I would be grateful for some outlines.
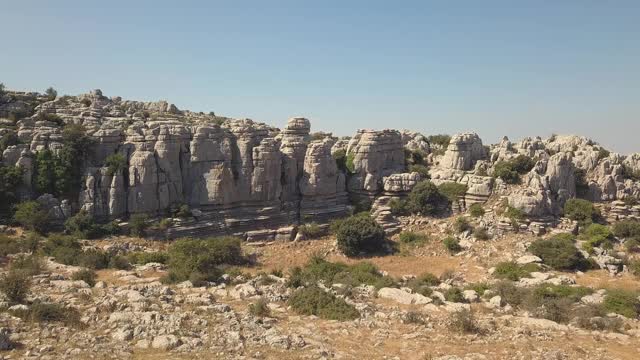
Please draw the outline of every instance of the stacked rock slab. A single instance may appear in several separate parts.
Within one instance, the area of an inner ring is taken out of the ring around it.
[[[355,136],[350,140],[347,151],[348,156],[353,158],[353,172],[348,181],[348,190],[353,199],[357,201],[366,200],[370,201],[383,190],[383,178],[392,174],[404,172],[405,168],[404,149],[401,134],[395,130],[384,130],[380,131],[366,130],[359,130]]]
[[[401,225],[397,218],[392,214],[389,204],[391,200],[404,198],[412,190],[415,185],[423,179],[419,173],[415,172],[411,173],[400,173],[389,175],[383,179],[383,188],[384,192],[376,198],[372,206],[371,213],[374,218],[384,229],[387,234],[392,234],[402,230]]]

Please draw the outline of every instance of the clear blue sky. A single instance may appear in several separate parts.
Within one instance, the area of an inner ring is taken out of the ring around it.
[[[107,95],[142,100],[166,99],[181,108],[235,117],[247,117],[282,127],[289,116],[302,115],[311,119],[313,130],[333,131],[337,135],[350,135],[358,128],[407,128],[430,134],[474,130],[488,143],[507,135],[514,140],[526,135],[548,136],[552,133],[576,133],[586,135],[621,153],[640,151],[640,0],[400,1],[66,1],[0,0],[0,23],[2,27],[0,81],[12,89],[42,90],[52,85],[62,94],[79,94],[98,87]]]

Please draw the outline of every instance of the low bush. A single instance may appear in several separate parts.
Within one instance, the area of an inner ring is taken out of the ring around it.
[[[636,276],[640,276],[640,260],[633,260],[629,262],[628,268],[631,273]]]
[[[590,304],[591,305],[580,306],[573,310],[572,315],[576,325],[587,330],[608,331],[618,332],[622,327],[623,323],[622,319],[615,317],[608,317],[607,312],[602,305]]]
[[[446,249],[447,249],[449,253],[454,254],[459,252],[463,250],[459,243],[459,240],[453,237],[448,237],[443,240],[443,244]]]
[[[401,243],[412,244],[423,244],[427,242],[428,242],[429,238],[427,234],[421,232],[405,231],[404,231],[399,234],[399,240]]]
[[[10,264],[10,269],[12,270],[19,271],[29,276],[32,276],[40,274],[44,271],[46,267],[44,259],[40,255],[33,254],[27,255],[19,256],[13,259]]]
[[[246,261],[243,256],[239,239],[232,237],[217,237],[219,238],[197,239],[179,239],[172,244],[168,251],[169,259],[168,264],[169,272],[167,276],[163,279],[168,282],[179,282],[193,279],[211,281],[217,281],[223,272],[220,267],[223,265],[241,265]]]
[[[508,161],[499,161],[495,164],[493,173],[494,177],[500,178],[507,183],[512,184],[518,183],[520,179],[520,175],[528,172],[535,166],[535,161],[529,157],[524,155],[520,155]]]
[[[82,252],[82,247],[75,237],[58,234],[51,234],[43,244],[42,248],[43,254],[54,257],[56,262],[68,265],[77,265],[79,256]]]
[[[82,327],[81,316],[77,309],[70,307],[64,307],[63,305],[56,303],[46,303],[38,301],[30,305],[27,310],[22,310],[12,311],[12,315],[19,317],[27,321],[36,322],[60,322],[67,326]]]
[[[132,267],[127,257],[120,255],[115,255],[110,257],[108,265],[109,268],[112,268],[120,270],[128,270]]]
[[[531,264],[521,265],[511,261],[506,262],[502,262],[496,265],[494,270],[493,276],[499,279],[511,280],[512,281],[517,281],[525,277],[529,277],[531,272],[540,270],[539,266],[535,264]]]
[[[599,215],[599,213],[592,203],[590,201],[582,199],[570,199],[565,202],[564,208],[564,215],[570,219],[578,222],[580,226],[585,226],[596,220]]]
[[[475,239],[485,241],[490,239],[490,235],[489,234],[485,228],[479,228],[481,227],[474,229],[473,235]]]
[[[603,305],[606,310],[626,317],[636,319],[640,314],[640,300],[638,300],[639,293],[634,291],[630,291],[618,289],[609,290],[604,300]]]
[[[107,168],[107,175],[112,176],[118,173],[123,170],[126,166],[126,159],[123,154],[116,153],[108,156],[105,160],[105,165]]]
[[[146,232],[150,225],[148,222],[149,219],[147,215],[143,214],[133,214],[129,220],[129,226],[131,235],[139,237],[145,236]]]
[[[5,256],[19,253],[24,251],[23,246],[17,238],[12,238],[6,235],[0,234],[0,256]]]
[[[429,179],[430,177],[429,169],[427,166],[420,164],[411,164],[413,165],[409,165],[408,170],[409,173],[415,172],[419,173],[421,175],[422,179]]]
[[[327,286],[336,283],[340,283],[348,286],[355,287],[363,284],[375,286],[377,288],[393,286],[395,282],[391,277],[383,276],[374,264],[367,262],[360,262],[351,266],[340,262],[330,262],[318,256],[313,256],[310,260],[304,267],[293,270],[289,282],[289,286],[294,287],[302,286],[307,284],[312,285],[322,282]]]
[[[617,237],[623,239],[631,239],[640,240],[640,221],[632,220],[623,220],[618,222],[613,225],[613,234]]]
[[[475,203],[468,207],[470,215],[475,218],[481,217],[485,214],[485,210],[484,209],[480,203]]]
[[[250,313],[255,316],[262,317],[266,317],[270,315],[270,310],[268,306],[268,303],[265,298],[261,297],[253,303],[249,304],[248,308]]]
[[[127,255],[129,262],[134,264],[143,265],[149,263],[157,263],[166,264],[169,259],[168,253],[164,252],[132,252]]]
[[[51,228],[49,213],[36,201],[27,201],[18,204],[13,217],[15,221],[27,229],[35,231],[39,233],[46,233]]]
[[[410,213],[426,215],[437,215],[447,208],[449,204],[449,200],[445,195],[441,193],[438,187],[429,180],[424,180],[415,185],[407,197],[403,207],[406,212]]]
[[[529,290],[525,288],[517,287],[513,282],[509,281],[501,281],[494,284],[493,289],[497,295],[501,296],[502,300],[513,307],[517,307],[521,305],[525,300],[529,294]]]
[[[602,247],[606,249],[610,249],[613,248],[613,242],[614,238],[613,235],[608,227],[603,225],[597,224],[589,224],[580,236],[581,239],[586,241],[582,248],[592,254],[594,247]]]
[[[299,226],[298,231],[307,239],[314,239],[318,238],[323,234],[323,230],[317,223],[313,222],[305,224]]]
[[[440,279],[433,274],[428,272],[408,281],[404,286],[409,288],[413,291],[422,295],[427,296],[431,295],[432,291],[430,287],[440,285]]]
[[[191,210],[188,205],[184,205],[183,203],[178,209],[176,213],[176,216],[180,218],[188,218],[192,216],[192,214]]]
[[[558,270],[573,270],[584,269],[587,267],[585,259],[578,249],[574,245],[573,241],[563,238],[552,238],[548,239],[540,239],[533,242],[528,249],[532,254],[541,258],[544,264]]]
[[[453,228],[457,233],[461,233],[470,230],[474,229],[473,228],[469,222],[465,217],[461,216],[460,216],[455,219],[455,220],[453,224]]]
[[[65,229],[70,233],[77,237],[89,239],[94,239],[99,238],[103,236],[104,232],[101,226],[95,223],[92,216],[88,212],[84,210],[80,210],[78,213],[68,219],[65,223]]]
[[[31,279],[26,273],[19,271],[10,271],[0,277],[0,290],[4,295],[10,304],[20,304],[24,302],[30,291],[31,285]]]
[[[449,329],[456,332],[463,333],[469,333],[477,334],[481,332],[481,330],[472,312],[469,310],[464,309],[464,310],[457,311],[451,314],[448,325]]]
[[[461,289],[456,287],[450,287],[450,288],[446,290],[444,295],[446,300],[450,302],[463,303],[465,302],[465,300]]]
[[[490,285],[484,282],[479,282],[475,283],[472,283],[465,286],[466,291],[467,290],[474,290],[479,296],[483,296],[483,295],[487,289],[488,291],[491,287]]]
[[[74,280],[78,281],[80,280],[85,282],[91,287],[93,287],[96,283],[96,281],[97,275],[95,271],[91,269],[81,269],[72,274],[71,279]]]
[[[465,195],[468,189],[467,185],[459,183],[453,182],[446,182],[438,185],[438,191],[448,199],[452,203],[456,202]]]
[[[88,249],[79,253],[78,257],[75,261],[75,265],[92,269],[104,269],[109,267],[110,259],[110,255],[103,251],[96,249]]]
[[[363,253],[370,253],[379,252],[383,247],[385,239],[385,233],[382,227],[373,219],[367,214],[358,214],[348,218],[334,222],[332,229],[336,235],[338,248],[341,252],[348,256],[354,256]]]
[[[296,290],[289,299],[288,303],[292,308],[296,312],[303,315],[315,315],[325,319],[342,321],[355,319],[359,317],[359,313],[354,306],[349,304],[342,299],[328,293],[316,286],[311,286]]]

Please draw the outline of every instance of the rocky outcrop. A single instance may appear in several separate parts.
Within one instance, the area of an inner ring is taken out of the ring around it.
[[[401,136],[399,132],[394,130],[384,130],[380,131],[366,130],[361,130],[351,139],[347,150],[347,154],[353,157],[353,175],[349,177],[348,186],[349,192],[356,198],[366,198],[371,199],[383,190],[383,177],[396,173],[404,172],[405,166],[403,145]]]
[[[468,170],[472,170],[478,160],[484,159],[486,156],[486,152],[479,136],[474,133],[463,133],[454,135],[451,139],[448,147],[441,161],[441,166],[445,168],[468,171]]]

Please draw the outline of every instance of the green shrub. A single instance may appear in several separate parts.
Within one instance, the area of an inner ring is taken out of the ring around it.
[[[468,189],[467,185],[462,184],[454,182],[446,182],[438,185],[438,191],[448,199],[452,203],[457,201],[465,195]]]
[[[457,239],[453,237],[448,237],[443,240],[443,244],[446,249],[452,254],[459,253],[462,249],[462,248],[459,243],[458,239]]]
[[[590,304],[591,305],[581,306],[577,308],[572,312],[572,316],[579,327],[590,330],[619,332],[623,324],[622,320],[616,317],[608,317],[607,312],[602,305]]]
[[[362,252],[367,253],[373,253],[381,250],[385,240],[385,232],[381,226],[367,214],[358,214],[336,222],[332,225],[332,229],[336,234],[338,249],[348,256],[355,256]]]
[[[91,287],[95,286],[96,283],[97,275],[95,271],[91,269],[81,269],[72,274],[71,279],[72,277],[72,280],[80,281],[80,280],[85,282]]]
[[[529,277],[531,272],[537,271],[539,270],[539,266],[535,264],[520,265],[511,261],[506,262],[502,262],[496,265],[494,270],[493,276],[497,278],[506,280],[517,281],[525,277]]]
[[[36,301],[26,310],[13,311],[12,314],[27,321],[36,322],[61,322],[68,326],[82,327],[80,314],[77,309],[69,307],[64,307],[63,305],[56,303],[47,303]]]
[[[613,248],[613,235],[608,227],[603,225],[597,224],[590,224],[583,232],[580,236],[580,238],[586,241],[586,244],[582,247],[590,253],[594,247]]]
[[[354,162],[355,158],[355,153],[348,153],[346,156],[345,164],[345,168],[346,168],[348,174],[353,174],[355,171],[355,166]]]
[[[515,231],[519,231],[520,223],[523,219],[524,221],[525,216],[522,210],[516,208],[509,205],[507,205],[504,211],[503,215],[509,219],[512,227]]]
[[[24,251],[23,247],[19,240],[2,234],[0,234],[0,256],[5,256],[22,252]]]
[[[314,239],[318,238],[323,234],[323,230],[317,223],[313,222],[305,224],[299,226],[298,231],[307,239]]]
[[[454,230],[458,233],[461,233],[473,229],[471,225],[468,220],[464,217],[462,216],[458,216],[454,222],[453,226]]]
[[[469,212],[472,217],[476,218],[481,217],[485,214],[485,210],[484,209],[480,203],[473,203],[469,208]]]
[[[87,249],[79,254],[76,264],[80,266],[92,269],[104,269],[109,267],[110,258],[109,254],[103,251],[96,249]]]
[[[479,228],[481,227],[474,229],[473,235],[475,239],[485,241],[490,239],[490,235],[489,234],[485,228]]]
[[[509,184],[516,184],[520,181],[520,177],[517,171],[514,170],[512,164],[507,161],[499,161],[494,165],[493,176],[501,179],[505,182]]]
[[[404,231],[399,234],[399,240],[401,243],[420,244],[426,243],[429,239],[428,235],[424,234],[426,233],[418,232],[408,231]]]
[[[348,174],[348,170],[346,166],[346,150],[342,149],[341,149],[332,153],[332,155],[336,163],[337,168],[341,171]]]
[[[429,287],[440,285],[440,279],[431,273],[427,272],[414,279],[410,280],[404,285],[409,288],[414,292],[426,296],[430,296],[433,290]]]
[[[640,314],[640,302],[637,297],[640,295],[636,292],[617,289],[613,290],[609,290],[605,298],[603,305],[606,310],[630,318],[637,318]]]
[[[483,295],[487,289],[488,291],[491,287],[490,285],[484,282],[479,282],[475,283],[472,283],[465,286],[465,289],[472,290],[474,290],[479,296],[483,296]]]
[[[42,248],[43,254],[54,257],[56,262],[68,265],[76,265],[82,252],[81,244],[74,237],[57,234],[51,234],[44,243]]]
[[[168,253],[164,252],[132,252],[127,255],[130,263],[142,265],[149,263],[157,263],[166,264],[169,259]]]
[[[456,287],[452,287],[446,290],[444,295],[446,300],[450,302],[462,303],[466,301],[465,300],[461,289]]]
[[[4,295],[10,304],[19,304],[24,302],[30,291],[31,285],[31,280],[28,275],[23,272],[17,271],[10,271],[0,277],[0,290]]]
[[[355,287],[363,284],[375,286],[377,288],[393,286],[395,282],[392,278],[382,275],[376,266],[368,262],[360,262],[351,266],[345,264],[340,262],[330,262],[318,256],[313,256],[307,264],[302,268],[293,269],[289,281],[290,287],[298,287],[307,284],[314,285],[321,281],[328,286],[335,283],[340,283],[351,287]]]
[[[50,100],[54,100],[57,96],[57,91],[52,87],[50,87],[45,90],[45,94],[48,98]]]
[[[482,332],[473,314],[470,310],[463,309],[455,312],[450,315],[448,326],[450,330],[461,333],[471,333],[476,334]]]
[[[110,268],[114,268],[120,270],[128,270],[131,268],[131,264],[129,262],[127,257],[120,255],[116,255],[110,257],[108,267]]]
[[[564,210],[564,215],[570,219],[578,222],[582,226],[588,225],[597,218],[599,214],[591,202],[583,199],[570,199],[565,203]]]
[[[634,260],[629,262],[628,268],[631,273],[636,276],[640,276],[640,260]]]
[[[525,288],[521,288],[516,286],[510,281],[501,281],[493,285],[493,290],[508,304],[514,307],[517,307],[521,305],[529,295],[529,290]]]
[[[68,219],[65,223],[65,228],[68,232],[73,234],[75,236],[88,239],[93,239],[100,238],[104,233],[103,228],[94,222],[93,218],[86,210],[82,209],[76,214]]]
[[[177,217],[182,218],[188,218],[192,216],[192,213],[188,205],[184,205],[184,204],[180,206],[176,214]]]
[[[525,174],[532,170],[535,165],[535,161],[531,158],[525,155],[519,155],[514,158],[510,160],[513,169],[520,174]]]
[[[540,239],[533,242],[528,250],[533,254],[541,258],[544,264],[558,270],[569,270],[584,269],[585,265],[585,259],[574,245],[573,240],[552,238],[550,239]]]
[[[634,220],[623,220],[618,222],[613,225],[613,233],[616,237],[621,238],[640,238],[640,221]]]
[[[14,214],[14,220],[26,228],[40,233],[44,233],[48,231],[50,227],[50,218],[48,212],[36,201],[27,201],[21,203],[16,206],[16,210]]]
[[[168,265],[169,269],[169,273],[165,281],[172,282],[177,282],[189,280],[193,273],[207,281],[217,281],[223,272],[219,267],[222,265],[239,265],[245,262],[242,252],[239,239],[231,237],[217,237],[219,238],[199,239],[179,239],[170,247],[168,252],[169,258]]]
[[[92,101],[91,100],[87,98],[83,98],[80,102],[84,105],[82,106],[88,107],[92,105]]]
[[[108,156],[105,160],[105,165],[107,168],[107,175],[112,176],[122,170],[126,167],[126,159],[123,154],[117,153]]]
[[[407,202],[408,201],[400,199],[394,198],[388,202],[388,205],[392,214],[398,216],[404,215],[408,215],[409,213],[408,209],[407,208]]]
[[[45,270],[46,266],[44,259],[38,255],[33,254],[31,255],[27,255],[19,256],[13,259],[10,264],[10,270],[19,271],[27,275],[28,276],[32,276],[40,274]]]
[[[431,146],[435,146],[440,148],[444,150],[447,148],[450,142],[451,138],[451,136],[446,134],[439,134],[435,135],[429,135],[427,139]]]
[[[413,165],[409,165],[408,170],[409,173],[415,172],[419,173],[423,179],[429,179],[430,177],[429,169],[427,166],[420,164],[411,164]]]
[[[13,206],[18,200],[18,190],[23,181],[23,169],[19,166],[5,166],[0,161],[0,217],[6,217],[10,219]],[[2,151],[1,147],[0,151]]]
[[[131,216],[129,222],[129,226],[131,234],[135,236],[141,237],[145,236],[146,232],[150,225],[148,222],[149,218],[146,214],[135,214]]]
[[[576,190],[576,196],[580,198],[585,198],[588,194],[590,189],[589,184],[586,178],[586,172],[584,169],[576,168],[575,167],[574,174]]]
[[[266,317],[270,315],[270,310],[268,306],[268,303],[265,298],[261,297],[253,303],[249,305],[249,311],[252,315],[260,317]]]
[[[359,317],[359,313],[354,306],[347,303],[342,299],[338,298],[333,295],[328,293],[316,286],[311,286],[296,290],[289,299],[288,303],[292,308],[296,312],[303,315],[315,315],[325,319],[342,321],[355,319]]]
[[[449,199],[439,191],[438,187],[429,180],[424,180],[415,185],[411,192],[408,195],[406,201],[406,211],[410,213],[428,215],[435,215],[441,212],[449,206]]]

